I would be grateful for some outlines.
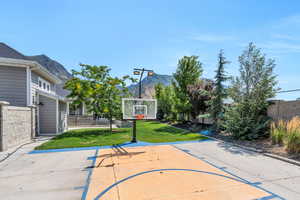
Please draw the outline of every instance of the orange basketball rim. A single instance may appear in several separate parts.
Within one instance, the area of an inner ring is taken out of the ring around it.
[[[136,119],[139,120],[145,119],[144,118],[144,114],[138,114],[137,116],[136,114]]]

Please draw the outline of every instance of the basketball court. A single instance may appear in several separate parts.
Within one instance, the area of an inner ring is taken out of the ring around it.
[[[207,200],[234,199],[238,200],[255,199],[268,199],[271,194],[263,190],[242,179],[235,177],[208,163],[190,155],[182,151],[171,145],[163,145],[159,146],[153,146],[131,147],[127,148],[120,146],[115,146],[109,149],[102,149],[96,154],[87,192],[86,199],[91,200],[97,199],[106,200],[131,200],[135,199],[140,200],[196,200],[203,199]]]
[[[98,150],[95,155],[91,173],[88,179],[88,184],[85,196],[85,199],[92,200],[195,200],[203,199],[208,200],[230,200],[265,199],[270,197],[270,193],[245,180],[228,173],[223,170],[189,154],[181,150],[170,144],[166,145],[140,146],[131,147],[124,145],[116,145],[111,148]],[[133,131],[133,143],[136,142],[136,133],[135,120],[148,119],[156,119],[157,104],[155,99],[140,99],[124,98],[122,101],[123,119],[134,120]]]

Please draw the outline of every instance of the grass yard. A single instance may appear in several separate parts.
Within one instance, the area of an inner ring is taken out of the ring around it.
[[[97,129],[81,129],[69,131],[55,137],[49,141],[35,148],[36,150],[56,149],[67,148],[80,147],[103,146],[116,144],[120,144],[131,140],[132,130],[131,128],[119,128],[113,129],[113,133],[110,133],[109,129]],[[137,140],[151,143],[170,142],[181,141],[202,140],[207,138],[199,134],[186,131],[164,124],[154,121],[137,121]]]

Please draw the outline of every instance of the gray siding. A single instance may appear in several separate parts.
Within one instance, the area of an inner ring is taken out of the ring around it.
[[[10,105],[15,106],[26,106],[27,104],[26,80],[27,80],[26,68],[16,67],[14,67],[0,66],[0,101],[6,101],[10,103]]]
[[[40,95],[39,96],[39,102],[43,104],[44,105],[39,105],[39,120],[40,134],[52,134],[56,133],[57,129],[56,131],[56,100]]]

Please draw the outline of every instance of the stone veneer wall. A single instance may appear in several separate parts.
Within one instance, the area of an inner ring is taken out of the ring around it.
[[[0,102],[0,151],[4,151],[10,148],[16,147],[27,142],[30,142],[32,138],[36,136],[36,113],[34,107],[19,107],[11,106],[6,102]]]

